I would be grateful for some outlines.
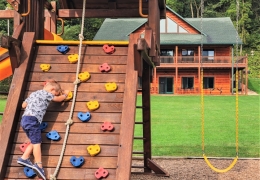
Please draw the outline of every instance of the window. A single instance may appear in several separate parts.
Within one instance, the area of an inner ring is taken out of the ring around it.
[[[194,50],[188,49],[182,49],[182,54],[183,58],[182,56],[182,61],[194,61]]]
[[[161,63],[173,63],[173,58],[174,54],[173,50],[164,50],[166,49],[160,51],[160,59]]]
[[[205,49],[205,51],[204,49],[202,55],[204,56],[203,59],[204,60],[214,60],[214,50],[209,50]]]
[[[182,89],[193,89],[194,87],[194,78],[192,77],[182,77]]]
[[[160,32],[163,33],[188,33],[184,28],[178,25],[178,24],[168,17],[165,19],[161,19],[160,22]]]
[[[214,87],[214,77],[203,77],[203,89],[213,89]]]

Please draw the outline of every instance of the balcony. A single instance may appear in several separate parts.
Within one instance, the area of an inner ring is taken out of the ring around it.
[[[246,56],[242,56],[238,57],[239,58],[234,57],[234,63],[232,66],[232,57],[230,56],[214,56],[216,57],[208,56],[203,56],[202,61],[201,63],[200,61],[200,57],[198,56],[180,56],[176,57],[172,56],[160,56],[160,64],[159,68],[163,68],[186,67],[201,67],[199,66],[208,67],[230,67],[235,67],[237,66],[241,68],[245,68],[246,66],[246,62],[247,58]]]

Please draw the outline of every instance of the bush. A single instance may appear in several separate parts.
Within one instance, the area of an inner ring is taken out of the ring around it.
[[[258,93],[259,95],[260,91],[260,79],[258,78],[248,78],[248,89],[249,89]]]
[[[1,81],[0,82],[0,92],[7,93],[9,92],[9,90],[12,80],[12,76],[9,77]]]

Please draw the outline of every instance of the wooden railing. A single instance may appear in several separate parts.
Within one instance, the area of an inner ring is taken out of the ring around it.
[[[197,56],[179,56],[176,58],[173,56],[160,56],[160,61],[162,64],[167,63],[171,63],[175,64],[176,62],[179,63],[201,63],[199,60],[200,58]],[[232,61],[232,57],[230,56],[214,56],[216,57],[208,56],[203,56],[202,59],[202,63],[220,63],[220,64],[225,63],[231,63]],[[239,58],[234,57],[234,63],[246,63],[246,57],[244,56],[237,57]],[[177,62],[176,60],[177,58]]]

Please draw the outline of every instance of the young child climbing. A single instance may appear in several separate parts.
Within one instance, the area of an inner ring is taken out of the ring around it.
[[[42,144],[40,125],[46,112],[48,106],[51,101],[60,102],[65,100],[69,92],[68,90],[64,90],[61,95],[61,90],[60,86],[56,81],[52,80],[46,81],[42,90],[38,90],[30,94],[25,100],[22,104],[22,108],[25,108],[21,121],[21,125],[26,134],[30,141],[30,143],[27,147],[24,153],[17,161],[18,164],[26,166],[32,168],[39,177],[46,180],[45,173],[42,166],[41,151],[41,142]],[[34,160],[35,164],[32,163],[29,158],[33,151]]]

